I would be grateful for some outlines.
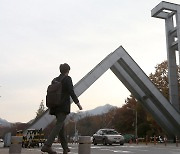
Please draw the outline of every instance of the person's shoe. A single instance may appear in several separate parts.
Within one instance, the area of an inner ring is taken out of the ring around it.
[[[62,152],[64,153],[62,154],[68,154],[69,151],[70,153],[70,149],[68,148]]]
[[[49,154],[57,154],[57,152],[52,150],[52,148],[46,145],[44,145],[41,149],[42,152],[47,152]]]

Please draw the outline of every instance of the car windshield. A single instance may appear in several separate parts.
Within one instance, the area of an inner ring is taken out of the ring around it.
[[[111,130],[104,130],[103,132],[104,134],[113,135],[117,135],[118,133],[118,132]]]

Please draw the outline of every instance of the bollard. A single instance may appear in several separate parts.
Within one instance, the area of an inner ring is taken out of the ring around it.
[[[176,147],[178,147],[178,137],[176,135]]]
[[[166,147],[167,144],[167,138],[168,137],[164,136],[164,141]]]
[[[138,144],[139,143],[138,138],[137,136],[136,140],[136,144]]]
[[[4,147],[10,147],[11,141],[11,133],[9,132],[10,133],[6,133],[4,139]]]
[[[11,144],[9,150],[9,154],[21,154],[22,144],[22,136],[12,136],[11,139]]]
[[[91,137],[89,136],[80,136],[78,142],[79,142],[78,153],[79,154],[90,154],[91,152],[91,142],[92,144]]]
[[[148,136],[146,134],[146,145],[148,145]]]
[[[156,145],[156,136],[154,134],[154,145]]]
[[[132,139],[130,139],[129,142],[129,144],[132,144]]]

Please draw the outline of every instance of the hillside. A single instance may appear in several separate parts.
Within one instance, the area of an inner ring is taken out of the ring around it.
[[[104,114],[108,112],[112,109],[117,108],[116,106],[113,106],[109,104],[105,104],[107,105],[97,107],[91,110],[84,111],[77,113],[72,112],[71,115],[70,113],[66,120],[68,121],[69,119],[73,119],[74,122],[74,120],[76,121],[87,116],[91,116]]]
[[[113,106],[109,104],[105,104],[107,105],[97,107],[93,109],[85,111],[84,111],[77,113],[73,113],[72,111],[71,115],[70,113],[67,119],[68,120],[69,118],[77,120],[80,118],[82,118],[88,115],[89,116],[100,115],[106,113],[112,109],[114,108],[118,108],[115,106]],[[0,118],[0,126],[6,127],[10,127],[11,125],[11,123],[4,119]],[[29,122],[28,123],[32,122],[34,119]]]
[[[7,120],[0,118],[0,126],[3,127],[10,127],[11,125],[12,124],[7,121]]]

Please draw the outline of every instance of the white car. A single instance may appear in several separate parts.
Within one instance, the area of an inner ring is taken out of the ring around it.
[[[110,144],[108,145],[117,144],[124,145],[124,138],[123,136],[113,129],[101,129],[97,131],[93,136],[93,143],[94,145],[101,144],[105,145]]]

